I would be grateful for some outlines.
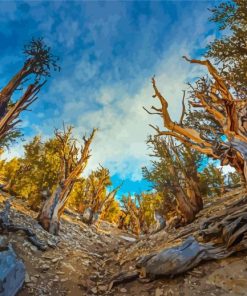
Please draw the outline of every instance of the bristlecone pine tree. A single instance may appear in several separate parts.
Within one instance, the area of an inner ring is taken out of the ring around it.
[[[20,71],[16,73],[3,89],[0,92],[0,146],[2,147],[6,145],[21,134],[15,129],[17,125],[20,121],[19,114],[37,99],[37,95],[45,82],[44,77],[50,76],[50,70],[52,67],[55,71],[61,69],[56,65],[57,58],[52,55],[49,47],[45,45],[42,39],[34,39],[24,47],[24,54],[27,56],[24,64]],[[13,95],[19,90],[24,87],[26,87],[26,89],[21,97],[17,100],[13,100]]]
[[[99,219],[104,219],[107,215],[108,211],[111,207],[114,201],[115,196],[120,186],[117,187],[111,191],[107,191],[107,186],[111,186],[110,174],[109,170],[101,166],[96,170],[91,172],[91,174],[85,179],[77,183],[73,190],[71,199],[70,200],[73,207],[73,204],[82,215],[82,219],[85,223],[90,224],[94,223]]]
[[[128,196],[122,196],[121,203],[122,205],[121,214],[119,218],[119,223],[118,227],[121,229],[125,229],[134,233],[138,235],[145,233],[151,230],[155,223],[154,214],[158,204],[160,203],[160,196],[154,193],[143,193],[139,194],[135,194],[133,197],[129,194]]]
[[[85,186],[87,187],[86,194],[87,195],[86,210],[88,214],[87,220],[85,222],[89,224],[91,224],[97,220],[98,220],[101,210],[101,206],[103,206],[104,202],[107,197],[106,192],[106,186],[107,186],[111,185],[109,170],[105,168],[101,167],[100,168],[90,174],[86,181],[86,185]]]
[[[126,196],[122,196],[122,201],[121,199],[123,206],[123,222],[121,219],[121,222],[119,226],[121,228],[127,228],[127,230],[131,231],[137,235],[141,234],[142,229],[141,225],[144,217],[142,212],[140,208],[138,208],[136,198],[132,199],[131,195]]]
[[[189,102],[192,107],[204,110],[204,114],[216,125],[203,126],[203,124],[198,128],[184,123],[183,120],[185,113],[185,108],[183,108],[183,112],[179,123],[172,121],[168,111],[168,104],[166,98],[159,92],[154,77],[152,80],[153,87],[155,93],[153,97],[158,99],[161,105],[161,108],[151,107],[155,112],[151,112],[145,109],[151,114],[158,114],[162,118],[164,126],[167,130],[161,130],[157,127],[151,125],[156,131],[158,136],[171,136],[190,147],[215,159],[221,159],[221,165],[231,164],[247,181],[247,104],[246,100],[239,99],[232,94],[233,87],[229,81],[225,81],[220,75],[214,66],[207,60],[203,61],[195,59],[191,60],[185,57],[184,58],[191,63],[206,66],[212,78],[207,80],[203,78],[198,81],[192,91],[192,101]],[[203,129],[207,130],[207,134],[202,132]]]
[[[151,169],[143,168],[143,172],[144,178],[152,182],[154,189],[158,190],[163,196],[164,200],[169,208],[175,207],[171,198],[175,199],[176,203],[176,210],[177,216],[176,223],[181,224],[186,224],[191,222],[195,219],[196,215],[203,207],[203,202],[200,190],[200,185],[198,171],[198,166],[199,168],[201,158],[199,153],[193,153],[189,148],[182,144],[181,143],[178,147],[170,137],[165,137],[164,139],[154,138],[149,139],[148,143],[152,145],[153,152],[152,156],[156,157],[158,160],[153,160]]]
[[[61,162],[61,175],[60,180],[56,188],[53,193],[45,202],[39,214],[37,219],[44,229],[53,234],[57,235],[59,230],[60,217],[63,212],[70,193],[75,183],[79,178],[81,174],[84,170],[87,164],[88,160],[90,156],[90,146],[95,134],[96,129],[93,130],[89,138],[83,137],[84,142],[84,146],[81,146],[80,151],[76,146],[76,142],[72,135],[72,127],[64,128],[63,132],[55,130],[55,135],[60,144],[59,150]]]
[[[247,35],[247,0],[234,0],[223,2],[211,9],[212,15],[210,20],[216,23],[220,30],[226,31],[226,34],[221,34],[219,39],[216,39],[209,44],[206,56],[219,64],[221,76],[231,81],[239,97],[246,99],[247,87],[247,65],[246,61],[247,57],[247,49],[246,45]]]

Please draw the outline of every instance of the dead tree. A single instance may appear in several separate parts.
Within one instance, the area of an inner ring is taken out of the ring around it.
[[[155,112],[151,112],[143,108],[150,114],[156,114],[161,116],[165,130],[161,130],[157,127],[151,125],[156,131],[158,136],[163,136],[168,135],[173,137],[192,148],[215,159],[220,159],[223,166],[229,164],[232,166],[247,179],[247,100],[239,100],[234,97],[231,91],[232,85],[228,82],[224,81],[213,65],[207,60],[203,61],[191,59],[184,57],[188,62],[206,66],[212,78],[209,84],[203,83],[202,87],[193,89],[195,101],[191,102],[192,107],[201,109],[213,119],[221,129],[223,134],[227,137],[228,141],[223,141],[221,137],[212,140],[203,136],[202,133],[195,129],[184,125],[183,120],[185,109],[183,107],[183,113],[179,123],[172,120],[168,111],[168,104],[166,98],[159,92],[154,77],[152,80],[153,87],[155,93],[153,97],[158,99],[161,105],[160,109],[153,106],[150,108]]]
[[[90,146],[95,134],[96,129],[93,130],[89,138],[83,137],[84,143],[80,150],[80,156],[78,157],[79,150],[76,146],[76,141],[71,138],[71,134],[72,128],[70,127],[61,132],[55,131],[55,135],[60,145],[61,171],[61,176],[60,181],[53,193],[46,201],[43,206],[39,214],[37,219],[44,229],[53,234],[57,235],[59,230],[60,217],[63,212],[70,193],[75,183],[79,178],[79,177],[84,170],[87,164],[88,160],[90,156]]]
[[[48,48],[40,38],[36,40],[32,40],[24,49],[24,53],[27,57],[23,67],[12,78],[0,92],[0,141],[2,141],[16,126],[20,121],[19,115],[22,111],[27,109],[37,98],[37,95],[42,87],[45,83],[45,80],[42,81],[42,77],[50,76],[50,69],[59,70],[60,68],[56,65],[57,58],[52,55],[49,46]],[[13,94],[24,87],[27,82],[29,82],[27,87],[22,96],[17,100],[13,100]]]

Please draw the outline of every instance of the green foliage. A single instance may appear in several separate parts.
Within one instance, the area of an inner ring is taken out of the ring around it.
[[[80,213],[83,214],[86,209],[90,208],[94,214],[98,213],[101,219],[111,222],[117,223],[120,210],[119,203],[115,199],[111,197],[109,190],[106,188],[112,185],[110,178],[110,174],[108,169],[100,167],[96,170],[91,172],[91,173],[87,178],[81,179],[75,184],[70,196],[68,205],[73,208]]]
[[[43,143],[41,141],[40,137],[36,136],[29,143],[24,146],[25,153],[23,158],[15,159],[5,163],[2,169],[2,174],[8,183],[8,187],[19,196],[20,196],[28,200],[31,206],[35,209],[39,206],[43,198],[51,193],[59,180],[60,164],[60,160],[58,150],[59,143],[54,139],[50,139]]]
[[[145,224],[149,229],[155,222],[154,218],[154,214],[155,210],[159,210],[162,206],[163,198],[159,193],[156,192],[152,193],[143,192],[145,193],[141,193],[138,198],[138,207],[142,210],[144,218]]]
[[[60,71],[60,68],[57,63],[58,58],[52,54],[50,47],[46,45],[42,38],[33,39],[25,45],[23,51],[25,58],[24,64],[21,70],[13,76],[9,83],[4,87],[2,88],[1,93],[2,97],[0,101],[0,120],[5,117],[8,111],[18,102],[20,102],[20,98],[18,99],[13,99],[14,95],[19,91],[29,87],[34,83],[38,88],[38,86],[42,87],[44,83],[40,81],[45,79],[50,76],[51,70]],[[15,125],[22,120],[17,119],[14,124],[12,121],[11,127],[5,134],[1,135],[0,140],[0,148],[9,148],[10,145],[17,141],[22,135],[20,129]],[[34,93],[32,99],[36,99],[37,93]],[[26,109],[24,108],[20,112]]]
[[[155,222],[154,218],[154,214],[156,210],[160,209],[161,205],[162,205],[163,199],[161,195],[155,192],[147,193],[149,192],[143,192],[143,193],[132,196],[130,194],[127,196],[123,195],[121,198],[121,202],[122,210],[119,216],[119,227],[127,230],[139,235],[141,233],[147,233],[151,229]]]
[[[219,25],[220,30],[227,33],[220,38],[215,40],[208,45],[207,57],[212,58],[220,65],[222,74],[234,87],[238,91],[239,97],[246,98],[247,72],[247,62],[246,64],[247,52],[246,44],[247,36],[247,0],[234,0],[232,1],[227,1],[220,4],[211,10],[212,14],[211,21],[212,21]]]
[[[0,149],[6,149],[4,148],[10,149],[11,145],[12,145],[18,141],[23,135],[19,128],[15,128],[17,129],[14,129],[9,132],[8,132],[6,136],[2,138],[0,138]]]
[[[225,186],[224,176],[221,168],[217,168],[214,164],[210,163],[199,175],[200,181],[200,187],[201,191],[204,196],[211,196],[223,194]]]
[[[111,185],[109,170],[105,168],[101,167],[96,170],[91,172],[88,178],[81,180],[75,184],[74,188],[71,193],[70,204],[75,206],[77,210],[83,212],[84,209],[88,207],[92,208],[94,211],[98,211],[100,206],[104,201],[107,196],[107,192],[106,188]]]
[[[186,178],[195,177],[196,179],[198,169],[201,165],[202,155],[196,151],[192,151],[183,145],[181,144],[177,146],[168,138],[164,139],[150,138],[148,142],[152,151],[152,155],[156,159],[151,161],[152,165],[151,168],[143,167],[142,171],[143,173],[143,177],[153,184],[152,188],[162,196],[162,201],[160,204],[160,211],[164,213],[168,219],[176,207],[176,187],[178,183],[184,189],[186,186]]]
[[[236,172],[229,172],[227,178],[227,185],[231,188],[233,188],[238,187],[242,185],[243,181],[240,175]]]
[[[46,45],[42,38],[33,38],[30,42],[25,45],[23,51],[26,57],[25,65],[27,65],[30,73],[35,74],[35,80],[38,81],[43,76],[45,77],[50,76],[51,68],[55,71],[60,71],[60,67],[57,63],[58,61],[58,57],[54,56],[51,51],[50,47]]]
[[[43,142],[39,136],[34,137],[29,143],[24,146],[25,152],[23,158],[15,158],[9,161],[4,161],[0,162],[0,171],[3,183],[7,184],[7,188],[16,195],[21,197],[27,200],[33,209],[37,209],[45,198],[49,197],[56,187],[58,183],[65,176],[61,176],[61,149],[63,149],[62,155],[66,157],[71,151],[70,147],[74,142],[70,131],[65,146],[55,137]],[[108,198],[110,197],[107,187],[111,185],[110,174],[108,169],[101,167],[94,171],[86,178],[81,178],[76,182],[70,195],[68,205],[82,214],[86,208],[92,208],[94,213],[99,212]],[[106,213],[102,213],[103,218],[111,222],[117,222],[120,209],[117,201],[113,199],[107,204]]]
[[[0,167],[1,183],[6,184],[6,188],[8,189],[10,188],[14,188],[15,182],[16,184],[15,178],[20,169],[20,161],[18,158],[14,158],[9,161],[8,162],[4,160],[0,162]]]
[[[85,179],[82,178],[75,183],[72,190],[70,194],[70,197],[68,201],[68,207],[69,205],[72,209],[73,208],[80,213],[83,213],[84,210],[87,202],[87,189],[85,185]]]
[[[103,213],[102,214],[101,219],[102,219],[109,222],[117,224],[120,216],[121,212],[120,206],[118,201],[114,199],[111,203],[108,209]]]

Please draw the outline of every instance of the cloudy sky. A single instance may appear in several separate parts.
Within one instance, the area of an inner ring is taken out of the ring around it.
[[[137,192],[150,188],[142,178],[141,167],[150,165],[147,147],[145,143],[147,136],[153,132],[148,123],[161,124],[160,119],[147,114],[141,106],[150,106],[156,103],[152,96],[151,78],[155,73],[159,88],[167,97],[171,114],[174,119],[178,118],[181,110],[182,89],[186,89],[186,82],[200,75],[202,69],[195,65],[190,65],[181,58],[184,55],[199,57],[203,54],[206,45],[217,36],[217,28],[207,20],[210,14],[208,9],[220,1],[193,1],[181,0],[179,1],[31,1],[1,1],[0,9],[0,87],[23,65],[22,46],[33,37],[42,37],[52,48],[54,53],[60,57],[61,73],[54,73],[40,94],[38,99],[32,106],[32,111],[22,115],[23,121],[22,126],[26,141],[37,133],[47,137],[53,133],[54,127],[61,127],[63,122],[74,125],[77,136],[90,132],[93,127],[99,128],[93,147],[87,173],[100,164],[109,168],[111,172],[113,183],[117,185],[124,179],[123,192]],[[23,142],[20,141],[6,156],[21,155]]]

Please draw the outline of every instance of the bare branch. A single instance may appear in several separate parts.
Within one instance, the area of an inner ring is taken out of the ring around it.
[[[185,105],[185,90],[183,91],[182,106],[182,112],[179,123],[181,125],[183,125],[183,121],[185,114],[186,110]]]
[[[148,110],[143,106],[143,108],[148,114],[153,115],[162,115],[162,113],[152,112],[151,112]]]

